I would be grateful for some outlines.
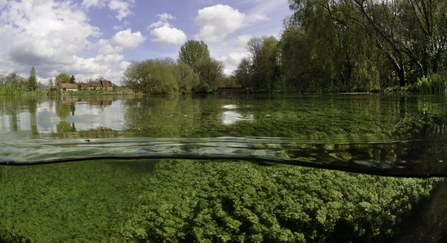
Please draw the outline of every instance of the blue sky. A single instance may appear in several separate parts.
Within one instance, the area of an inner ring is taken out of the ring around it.
[[[181,1],[183,0],[85,0],[67,1],[45,0],[30,0],[14,1],[0,0],[0,75],[6,75],[15,71],[25,77],[29,75],[32,65],[36,68],[38,80],[43,83],[47,83],[49,78],[53,78],[61,72],[76,76],[76,81],[85,81],[101,76],[119,85],[122,75],[130,61],[139,61],[148,59],[169,57],[177,59],[180,46],[188,40],[202,40],[208,45],[211,56],[225,64],[225,73],[229,74],[234,70],[241,59],[247,55],[246,44],[250,38],[271,35],[279,38],[282,28],[282,20],[290,14],[287,0],[229,0],[225,1],[209,0]]]

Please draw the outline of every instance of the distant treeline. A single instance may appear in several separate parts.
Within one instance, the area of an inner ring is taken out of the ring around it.
[[[5,76],[4,75],[0,75],[0,95],[18,95],[22,94],[26,91],[35,91],[37,90],[39,85],[36,79],[36,72],[34,67],[32,67],[28,79],[25,78],[20,76],[17,72],[12,72],[9,74]]]
[[[137,62],[132,62],[124,73],[123,78],[124,85],[136,92],[140,92],[148,94],[168,94],[173,93],[212,92],[221,86],[236,86],[234,78],[225,76],[223,72],[224,64],[210,57],[208,46],[202,41],[197,41],[189,40],[181,47],[178,60],[176,61],[170,58],[160,59],[153,59]]]

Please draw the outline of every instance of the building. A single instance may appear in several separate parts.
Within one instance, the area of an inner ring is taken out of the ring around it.
[[[79,89],[82,90],[91,90],[93,89],[90,83],[81,83],[83,82],[79,83]]]
[[[64,91],[78,91],[79,87],[78,88],[78,84],[74,83],[60,83],[58,86],[60,87],[58,88]]]
[[[89,83],[91,86],[91,90],[97,90],[95,91],[100,90],[103,88],[103,87],[101,83],[102,82],[98,82],[90,81]]]
[[[101,82],[103,89],[103,90],[112,91],[113,91],[113,85],[111,81],[106,80],[102,80],[99,82]]]
[[[81,82],[77,84],[75,82],[74,84],[68,83],[63,83],[59,84],[59,88],[62,90],[67,91],[90,90],[98,91],[100,90],[113,91],[113,83],[110,81],[106,80],[102,80],[97,82],[95,81],[90,81],[86,83]]]

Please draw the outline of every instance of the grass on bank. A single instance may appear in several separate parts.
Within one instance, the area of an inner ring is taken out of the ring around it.
[[[435,74],[425,77],[419,78],[417,83],[418,91],[423,94],[445,94],[446,88],[446,84],[445,80],[441,75],[437,74]]]

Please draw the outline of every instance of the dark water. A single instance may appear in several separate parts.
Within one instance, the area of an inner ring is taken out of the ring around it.
[[[442,178],[417,179],[413,177],[446,176],[445,158],[445,97],[394,94],[345,94],[341,95],[260,96],[154,97],[76,97],[59,100],[31,97],[0,97],[0,162],[6,166],[0,167],[0,241],[15,242],[26,240],[33,242],[134,242],[141,240],[152,242],[375,242],[396,241],[409,233],[414,212],[426,206]],[[429,236],[419,235],[413,240],[442,241],[443,235],[438,232]],[[19,167],[7,165],[42,164],[69,160],[75,162]]]

